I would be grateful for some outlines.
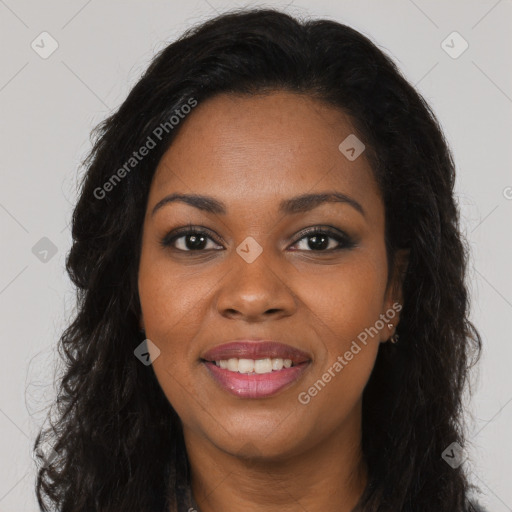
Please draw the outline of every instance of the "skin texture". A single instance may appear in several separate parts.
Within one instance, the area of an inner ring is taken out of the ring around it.
[[[394,328],[385,327],[305,406],[296,397],[315,383],[351,345],[363,330],[372,326],[397,301],[401,302],[400,284],[388,278],[384,233],[384,206],[371,169],[363,155],[350,162],[337,147],[354,130],[345,114],[308,96],[280,91],[258,96],[218,95],[197,106],[181,125],[177,137],[160,162],[152,183],[144,222],[138,285],[142,311],[141,326],[162,352],[152,365],[161,387],[181,419],[192,473],[192,490],[202,512],[225,510],[242,511],[292,511],[300,510],[349,512],[355,506],[366,484],[366,468],[361,455],[361,397],[372,370],[380,343],[387,341],[397,327],[398,315],[392,321]],[[225,392],[211,377],[199,357],[212,347],[240,337],[260,337],[290,344],[310,353],[311,363],[301,379],[272,397],[261,399],[241,399]],[[364,215],[347,203],[327,202],[307,212],[284,215],[277,213],[279,201],[303,194],[336,191],[355,199],[364,209]],[[211,214],[179,201],[167,204],[152,214],[153,207],[168,194],[177,193],[210,195],[226,204],[227,214]],[[328,249],[315,249],[301,233],[305,228],[327,225],[346,233],[356,245],[333,251],[338,242],[330,237]],[[189,225],[208,229],[213,236],[205,250],[193,252],[183,236],[167,248],[159,243],[170,231]],[[235,250],[250,235],[264,250],[256,260],[249,264]]]

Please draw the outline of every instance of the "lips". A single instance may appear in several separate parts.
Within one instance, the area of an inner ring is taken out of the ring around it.
[[[311,358],[309,354],[301,350],[286,344],[271,340],[249,340],[237,340],[213,347],[203,354],[201,358],[206,361],[212,361],[227,360],[231,358],[244,359],[255,359],[275,358],[290,359],[294,365],[310,361]]]
[[[227,392],[238,398],[247,399],[260,399],[269,398],[297,383],[307,370],[309,363],[305,362],[298,365],[264,374],[242,374],[217,367],[213,362],[203,362],[209,374],[218,385]]]

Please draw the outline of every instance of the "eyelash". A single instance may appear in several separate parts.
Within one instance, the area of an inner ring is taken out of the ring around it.
[[[324,235],[337,241],[339,246],[333,249],[314,250],[312,249],[304,251],[306,252],[329,253],[346,249],[350,249],[356,245],[354,241],[347,235],[331,228],[318,226],[311,228],[304,229],[299,235],[301,236],[291,245],[295,245],[304,239],[317,235]],[[201,249],[195,250],[191,249],[185,250],[172,247],[175,241],[188,235],[196,235],[203,236],[212,240],[218,245],[222,245],[220,241],[214,236],[209,231],[189,225],[188,227],[181,228],[166,235],[160,242],[164,248],[169,248],[181,252],[190,252],[201,253],[210,249]]]

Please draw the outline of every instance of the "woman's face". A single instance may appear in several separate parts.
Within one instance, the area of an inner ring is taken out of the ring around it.
[[[181,124],[179,133],[160,162],[152,182],[144,224],[138,285],[142,312],[141,325],[161,353],[152,364],[163,391],[181,419],[186,437],[193,436],[227,453],[240,454],[243,446],[256,446],[259,453],[269,457],[298,454],[341,432],[352,442],[360,431],[361,396],[372,370],[380,343],[391,336],[399,318],[392,306],[400,297],[389,287],[384,234],[384,206],[372,172],[357,139],[346,115],[309,97],[286,92],[276,92],[268,95],[250,96],[219,95],[198,105]],[[263,340],[273,340],[301,351],[292,368],[277,369],[284,353],[266,346],[262,352],[250,351]],[[228,342],[243,339],[250,341],[220,355],[223,360],[232,359],[227,369],[205,361],[207,352]],[[161,201],[172,193],[206,197],[194,205],[186,200]],[[339,201],[296,199],[310,194],[325,194],[324,199],[338,194]],[[249,373],[251,362],[243,361],[236,372],[237,359],[267,360],[255,363],[260,373]]]

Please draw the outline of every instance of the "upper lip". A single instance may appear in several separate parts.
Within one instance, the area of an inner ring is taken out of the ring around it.
[[[269,340],[239,339],[216,346],[210,349],[202,355],[202,359],[209,361],[213,361],[226,360],[231,358],[246,359],[254,359],[275,358],[290,359],[293,363],[297,364],[311,360],[309,354],[297,348],[277,341]]]

